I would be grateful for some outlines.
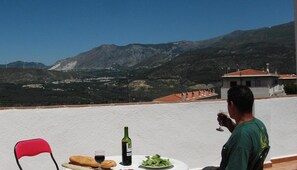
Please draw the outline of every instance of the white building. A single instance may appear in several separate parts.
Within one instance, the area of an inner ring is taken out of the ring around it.
[[[250,87],[250,88],[253,92],[255,97],[267,97],[272,96],[285,95],[284,91],[283,86],[279,85],[279,75],[277,74],[267,72],[258,70],[250,69],[245,69],[247,70],[243,70],[226,74],[222,77],[221,98],[226,100],[227,96],[227,92],[230,87],[238,85],[244,85]]]

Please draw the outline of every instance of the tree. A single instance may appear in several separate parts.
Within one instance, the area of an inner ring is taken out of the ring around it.
[[[285,84],[284,89],[287,95],[288,94],[297,94],[297,84],[291,83],[287,83],[289,84]]]

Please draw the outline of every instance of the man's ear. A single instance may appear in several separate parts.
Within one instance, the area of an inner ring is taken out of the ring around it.
[[[237,108],[233,101],[231,101],[228,103],[230,108],[233,109]]]

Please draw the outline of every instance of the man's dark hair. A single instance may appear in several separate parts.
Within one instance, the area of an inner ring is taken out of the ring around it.
[[[235,87],[231,87],[228,91],[228,103],[229,105],[231,101],[235,104],[239,112],[239,113],[243,114],[248,112],[252,112],[254,100],[254,96],[252,92],[248,87],[244,86],[233,86]]]

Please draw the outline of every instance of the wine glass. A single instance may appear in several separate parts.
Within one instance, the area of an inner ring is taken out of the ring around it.
[[[100,164],[105,160],[105,151],[101,150],[96,150],[95,152],[95,156],[94,157],[96,161]]]
[[[225,113],[223,114],[219,114],[217,118],[217,119],[219,123],[219,127],[215,129],[218,131],[222,132],[225,130],[221,128],[223,127],[222,126],[220,122],[225,122],[227,118],[228,117],[224,114],[226,113],[220,110],[219,113]]]

